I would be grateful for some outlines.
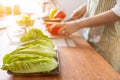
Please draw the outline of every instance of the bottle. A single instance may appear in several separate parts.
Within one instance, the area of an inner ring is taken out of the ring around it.
[[[15,4],[13,7],[13,11],[14,15],[18,15],[22,12],[20,12],[20,8],[19,4]]]

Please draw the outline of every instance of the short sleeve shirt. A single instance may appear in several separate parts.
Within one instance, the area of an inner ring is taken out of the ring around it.
[[[111,9],[116,15],[120,17],[120,0],[116,0],[116,5]]]

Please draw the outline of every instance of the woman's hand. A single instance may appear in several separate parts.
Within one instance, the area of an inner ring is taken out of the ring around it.
[[[59,23],[56,23],[51,26],[51,28],[53,28],[57,26],[61,26],[60,31],[59,29],[59,34],[63,35],[68,36],[74,32],[82,28],[89,27],[98,27],[100,25],[109,24],[115,21],[119,21],[120,19],[120,17],[116,16],[114,12],[112,10],[108,10],[110,11],[107,11],[103,13],[96,15],[95,16],[82,19],[80,19],[72,21]]]
[[[59,32],[60,35],[68,36],[74,32],[78,30],[78,26],[76,22],[75,21],[72,21],[68,22],[56,23],[51,26],[52,29],[56,27],[57,26],[61,26],[61,30],[60,28]]]
[[[71,17],[72,20],[75,20],[80,18],[83,17],[84,13],[85,15],[86,9],[86,4],[83,4],[83,5],[79,7],[79,8],[74,11]]]

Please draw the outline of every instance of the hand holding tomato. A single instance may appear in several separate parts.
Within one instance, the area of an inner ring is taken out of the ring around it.
[[[55,27],[51,29],[50,28],[50,33],[53,35],[59,35],[59,31],[61,27],[59,26],[57,26]]]
[[[65,12],[61,10],[53,9],[51,9],[51,11],[49,15],[49,18],[56,19],[64,19],[66,16]],[[47,22],[49,23],[45,23],[45,27],[46,27],[48,32],[52,35],[59,35],[59,31],[61,28],[61,26],[56,26],[53,28],[50,27],[55,23],[57,22]]]
[[[59,35],[59,30],[62,28],[59,26],[57,26],[51,29],[51,26],[47,26],[47,28],[48,32],[52,35]]]

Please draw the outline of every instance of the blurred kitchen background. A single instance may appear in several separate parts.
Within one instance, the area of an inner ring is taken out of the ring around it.
[[[82,4],[86,2],[86,0],[0,0],[0,16],[7,15],[12,15],[10,14],[19,15],[21,13],[40,13],[44,11],[43,9],[44,7],[44,9],[47,8],[48,5],[53,5],[54,6],[64,10],[67,15],[67,19],[69,17],[74,10]],[[50,6],[49,7],[48,11],[49,9],[50,11]]]
[[[64,19],[67,19],[71,16],[72,12],[76,9],[81,5],[84,3],[86,3],[87,0],[0,0],[0,17],[7,16],[5,15],[9,16],[13,16],[23,14],[23,13],[33,15],[31,14],[35,14],[37,17],[41,17],[47,15],[48,15],[51,8],[58,8],[62,10],[64,10],[65,14],[66,12],[66,18]],[[86,30],[80,30],[79,32],[81,35],[81,33],[87,38]]]

